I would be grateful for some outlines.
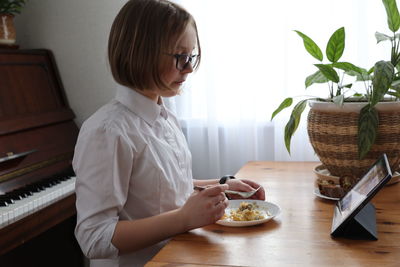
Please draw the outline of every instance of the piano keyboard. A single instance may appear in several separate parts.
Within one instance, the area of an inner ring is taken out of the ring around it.
[[[2,195],[0,195],[0,229],[42,209],[63,198],[75,192],[75,183],[76,177],[72,176],[63,176],[56,178],[50,178],[15,190]]]

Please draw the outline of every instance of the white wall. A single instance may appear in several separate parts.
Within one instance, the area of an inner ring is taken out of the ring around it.
[[[119,10],[126,1],[121,0],[29,0],[21,14],[16,16],[15,23],[17,30],[17,42],[21,49],[28,49],[43,48],[50,49],[54,54],[56,61],[69,103],[77,117],[76,122],[80,126],[83,121],[102,105],[110,100],[114,95],[115,84],[109,71],[107,56],[107,43],[109,31],[113,20]]]

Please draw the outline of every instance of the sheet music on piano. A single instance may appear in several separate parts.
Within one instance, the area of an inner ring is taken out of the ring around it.
[[[73,120],[75,116],[69,105],[51,51],[43,49],[25,50],[11,49],[0,49],[0,238],[0,266],[83,266],[83,256],[73,234],[76,221],[75,198],[75,179],[71,164],[74,148],[79,130]]]

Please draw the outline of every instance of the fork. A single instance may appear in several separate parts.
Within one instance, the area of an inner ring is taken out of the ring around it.
[[[244,198],[248,198],[254,195],[261,187],[258,187],[258,188],[252,191],[245,192],[239,191],[229,190],[225,190],[224,193],[229,194],[235,194],[240,196]],[[206,189],[206,187],[198,186],[194,186],[194,190],[202,191],[202,190]]]
[[[223,191],[227,194],[235,194],[240,196],[244,198],[248,198],[254,195],[261,187],[258,187],[258,188],[252,191],[243,192],[241,191],[227,190]]]

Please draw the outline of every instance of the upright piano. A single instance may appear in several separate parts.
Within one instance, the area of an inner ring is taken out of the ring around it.
[[[71,164],[74,148],[79,130],[73,120],[75,116],[68,103],[52,53],[45,49],[36,50],[0,49],[0,266],[83,266],[83,256],[74,236],[74,228],[76,221],[75,196],[75,179]]]

